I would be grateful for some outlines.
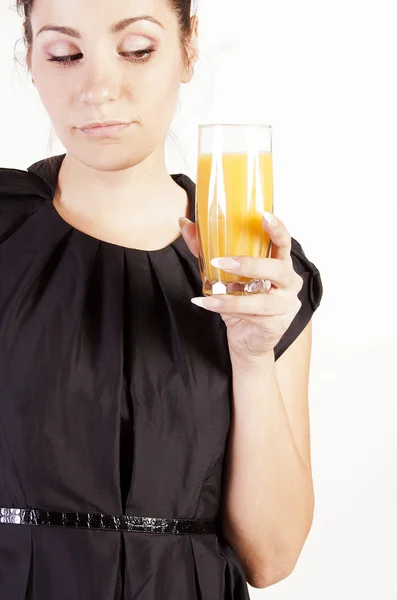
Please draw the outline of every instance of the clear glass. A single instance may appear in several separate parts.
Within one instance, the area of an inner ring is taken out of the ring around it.
[[[231,125],[215,124],[199,126],[199,146],[196,191],[196,217],[199,252],[199,262],[204,295],[221,294],[246,295],[266,292],[265,280],[248,278],[228,273],[212,266],[210,261],[214,258],[240,256],[269,257],[271,252],[271,238],[262,225],[262,216],[265,211],[274,214],[273,196],[272,129],[270,125]]]

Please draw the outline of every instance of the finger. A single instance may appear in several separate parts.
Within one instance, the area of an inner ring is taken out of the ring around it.
[[[185,217],[181,217],[179,220],[179,226],[183,237],[189,249],[196,258],[198,258],[198,254],[197,229],[197,225]]]
[[[266,212],[263,215],[262,224],[263,228],[269,233],[273,244],[272,251],[272,257],[283,260],[290,258],[292,241],[291,243],[291,236],[283,222],[270,213]]]
[[[234,256],[232,257],[225,257],[215,258],[211,260],[211,265],[219,269],[226,272],[240,275],[248,278],[269,280],[276,288],[287,289],[292,286],[294,271],[291,260],[285,261],[273,258],[257,258],[245,256]],[[223,279],[221,273],[218,273],[219,279]]]
[[[289,294],[285,294],[277,292],[266,294],[255,294],[251,296],[217,295],[206,297],[194,298],[190,301],[197,306],[216,312],[224,314],[238,316],[242,319],[242,315],[259,316],[280,316],[291,312],[299,307],[301,303],[297,296]]]
[[[280,333],[280,337],[288,328],[296,315],[293,313],[289,313],[281,316],[261,316],[248,314],[238,315],[231,314],[226,315],[222,314],[220,315],[226,324],[228,323],[228,319],[237,319],[240,321],[245,321],[251,323],[259,328],[265,329],[272,332],[274,336]]]

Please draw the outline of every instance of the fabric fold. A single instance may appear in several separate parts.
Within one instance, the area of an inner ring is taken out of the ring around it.
[[[191,542],[197,576],[198,585],[202,599],[209,600],[213,598],[225,600],[249,600],[249,596],[245,573],[241,564],[235,552],[225,540],[219,536],[191,536]]]
[[[9,524],[1,524],[0,529],[0,598],[7,600],[19,600],[29,598],[28,593],[31,586],[32,572],[33,565],[32,560],[31,529],[27,527],[21,527]]]

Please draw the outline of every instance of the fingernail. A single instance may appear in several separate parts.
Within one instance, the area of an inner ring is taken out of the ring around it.
[[[277,224],[277,220],[275,216],[268,212],[264,212],[263,215],[263,217],[268,224],[272,226],[274,226]]]
[[[228,257],[223,257],[219,258],[215,258],[211,260],[211,265],[217,268],[219,268],[223,270],[238,270],[241,266],[239,261],[235,259]]]
[[[223,301],[215,298],[192,298],[191,302],[196,305],[203,308],[218,308],[223,305]]]

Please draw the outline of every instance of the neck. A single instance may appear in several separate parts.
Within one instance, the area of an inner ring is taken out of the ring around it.
[[[94,213],[104,217],[117,214],[126,216],[138,214],[142,217],[168,208],[165,199],[178,194],[179,187],[173,180],[167,171],[163,152],[156,151],[145,160],[136,165],[114,170],[105,170],[95,169],[83,163],[70,154],[66,154],[61,166],[58,178],[58,185],[55,200],[69,210],[87,214]]]
[[[164,159],[153,155],[136,166],[107,171],[91,168],[67,154],[62,163],[58,178],[58,183],[53,202],[62,218],[71,225],[92,236],[121,245],[145,249],[157,249],[169,244],[180,235],[178,224],[179,217],[189,216],[189,203],[186,191],[175,182],[167,171]]]

